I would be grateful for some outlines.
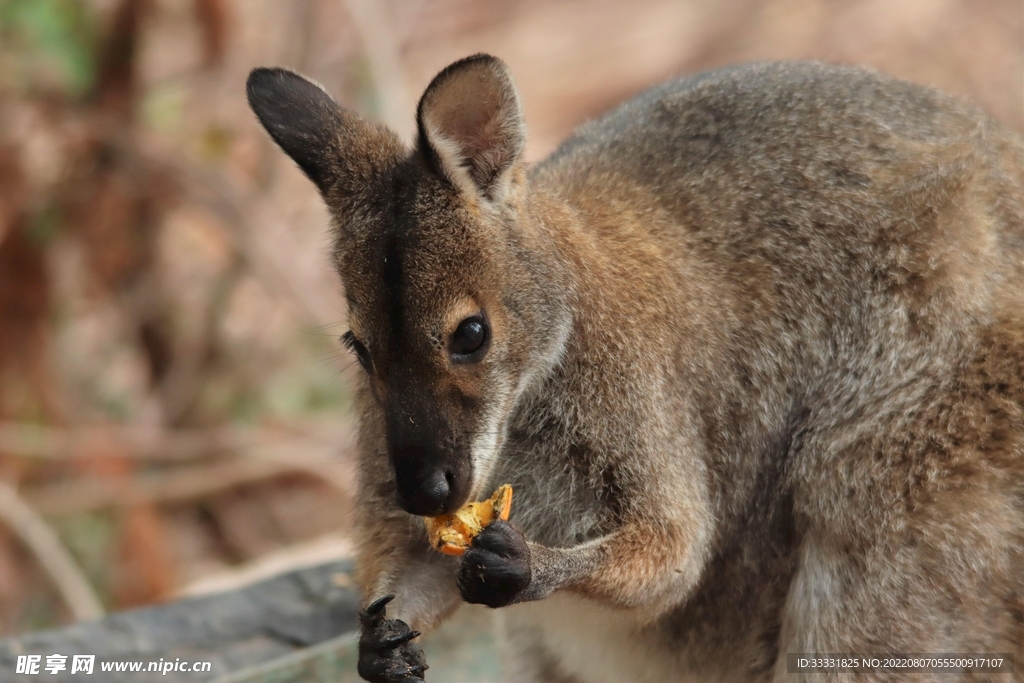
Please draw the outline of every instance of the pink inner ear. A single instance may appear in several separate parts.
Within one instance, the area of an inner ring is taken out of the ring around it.
[[[515,161],[522,151],[523,141],[522,114],[515,89],[503,65],[495,60],[476,59],[454,65],[436,77],[421,101],[419,116],[434,152],[456,182],[467,173],[477,190],[489,196],[495,182]],[[436,135],[438,139],[430,140],[429,135]]]
[[[436,104],[437,112],[434,118],[441,128],[440,132],[457,143],[461,151],[470,159],[491,152],[500,141],[495,134],[499,132],[496,119],[500,116],[501,94],[492,79],[483,74],[468,74],[456,83],[452,83],[441,93]]]
[[[473,165],[492,154],[499,142],[494,135],[494,111],[487,115],[482,112],[468,113],[460,117],[449,136],[456,141],[466,160]]]

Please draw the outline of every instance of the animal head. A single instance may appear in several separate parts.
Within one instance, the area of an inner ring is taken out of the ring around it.
[[[414,149],[407,149],[392,131],[366,121],[338,104],[319,85],[284,69],[255,69],[247,82],[249,104],[271,136],[317,186],[331,212],[335,233],[334,256],[348,302],[350,331],[342,338],[362,365],[373,410],[380,410],[399,504],[411,514],[430,515],[451,512],[484,490],[501,448],[506,421],[515,404],[561,352],[570,324],[556,283],[558,267],[548,233],[532,216],[523,160],[524,126],[520,100],[506,66],[494,57],[478,55],[454,63],[435,77],[421,98],[416,114],[418,135]]]

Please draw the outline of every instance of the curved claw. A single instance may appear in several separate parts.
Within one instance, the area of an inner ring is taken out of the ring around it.
[[[393,647],[408,642],[422,634],[418,631],[410,631],[406,633],[394,635],[381,639],[380,644],[384,647]]]
[[[395,597],[393,594],[391,595],[387,595],[377,599],[369,605],[367,607],[364,611],[365,616],[376,617],[383,613],[387,604],[391,602]]]
[[[413,673],[417,667],[413,667],[393,666],[383,671],[383,674],[389,677],[397,679],[403,678],[412,675],[416,675],[417,678],[421,678],[421,675]]]

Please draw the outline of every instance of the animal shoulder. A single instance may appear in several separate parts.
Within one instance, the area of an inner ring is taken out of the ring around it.
[[[623,177],[665,189],[698,180],[707,186],[743,179],[752,183],[779,184],[801,176],[822,186],[862,186],[873,177],[871,165],[890,163],[922,151],[922,145],[956,146],[990,123],[985,115],[967,102],[934,90],[859,68],[802,62],[778,62],[734,66],[674,80],[646,91],[582,126],[533,172],[546,182],[572,187]]]

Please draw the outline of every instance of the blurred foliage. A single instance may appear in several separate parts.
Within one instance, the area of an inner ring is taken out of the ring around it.
[[[182,120],[186,104],[186,94],[179,84],[169,83],[150,88],[142,99],[141,108],[141,118],[143,123],[157,133],[165,134],[174,132],[175,128]]]
[[[169,598],[182,583],[206,571],[253,559],[262,552],[343,526],[347,498],[334,475],[304,454],[324,451],[297,423],[320,414],[343,415],[349,399],[334,362],[339,352],[332,336],[305,333],[309,320],[282,305],[282,291],[301,291],[285,281],[295,271],[286,248],[268,249],[286,262],[268,270],[245,242],[252,216],[250,187],[229,176],[230,165],[249,171],[236,160],[239,119],[197,118],[196,84],[220,74],[232,17],[228,0],[184,0],[178,3],[149,0],[0,0],[0,479],[19,490],[58,535],[101,604],[112,610]],[[31,553],[31,531],[0,526],[0,633],[49,626],[69,618],[68,607],[55,589],[53,568]],[[245,456],[267,441],[299,454],[292,465],[246,461]],[[175,460],[165,461],[138,445],[173,440],[179,431],[188,432]],[[65,445],[59,453],[36,459],[47,440],[32,436],[34,428],[50,429]],[[181,49],[175,39],[150,52],[150,39],[177,30],[197,37]],[[172,78],[152,76],[166,50],[174,54]],[[290,512],[297,497],[314,502],[317,514]],[[156,440],[139,441],[130,435],[137,426],[153,432]],[[225,443],[224,428],[248,429]],[[91,429],[94,439],[77,439],[76,429]]]
[[[95,60],[97,32],[94,13],[84,0],[0,0],[0,43],[2,47],[2,62],[18,88],[27,90],[52,88],[76,96],[84,95],[94,83],[97,65]]]
[[[39,249],[45,249],[57,233],[64,221],[60,208],[56,203],[48,203],[33,212],[30,218],[26,223],[25,230],[27,235],[34,246]]]
[[[115,608],[116,604],[112,598],[109,582],[111,577],[110,567],[115,563],[118,538],[118,526],[115,514],[107,511],[76,515],[59,519],[55,522],[55,529],[79,562],[88,577],[97,590],[99,597],[107,608]]]

